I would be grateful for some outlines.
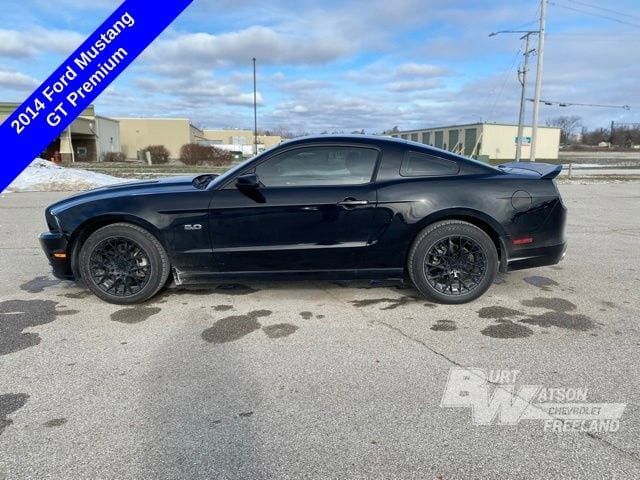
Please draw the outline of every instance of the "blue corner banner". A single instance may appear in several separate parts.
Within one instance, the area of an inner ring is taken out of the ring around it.
[[[0,125],[0,141],[4,150],[0,171],[0,192],[4,190],[28,165],[35,158],[77,118],[83,111],[193,0],[168,0],[160,2],[150,2],[146,0],[126,0],[100,27],[48,77],[39,88]]]

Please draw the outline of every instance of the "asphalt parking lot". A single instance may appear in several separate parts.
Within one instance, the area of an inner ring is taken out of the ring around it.
[[[45,228],[42,212],[46,205],[67,193],[5,193],[0,199],[0,478],[419,478],[640,478],[640,330],[640,182],[560,186],[569,211],[567,258],[560,265],[504,274],[481,300],[462,306],[432,305],[416,297],[416,291],[400,284],[324,282],[235,284],[195,291],[170,290],[146,305],[126,308],[105,304],[74,284],[53,279],[35,236]],[[626,403],[618,432],[545,432],[541,421],[525,420],[513,425],[474,425],[470,409],[440,406],[451,367],[519,370],[518,383],[588,389],[588,401]]]

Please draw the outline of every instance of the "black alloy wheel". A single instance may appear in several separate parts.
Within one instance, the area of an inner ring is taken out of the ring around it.
[[[485,274],[487,269],[487,260],[482,247],[471,238],[457,235],[459,236],[449,236],[435,243],[429,250],[425,258],[424,267],[427,280],[432,287],[439,292],[446,295],[462,295],[470,292],[477,288]]]
[[[140,292],[148,282],[151,275],[152,267],[147,253],[137,243],[130,239],[121,237],[112,237],[104,240],[95,247],[91,254],[89,267],[93,282],[107,294],[124,297],[134,295]]]
[[[166,284],[170,271],[169,259],[163,246],[153,234],[140,226],[128,223],[115,223],[101,228],[92,233],[81,246],[78,258],[80,276],[89,289],[98,297],[109,302],[119,304],[134,304],[143,302],[151,298]]]
[[[498,255],[496,246],[487,233],[477,226],[461,220],[444,220],[432,224],[424,228],[417,236],[409,252],[407,264],[408,273],[413,283],[423,296],[435,302],[447,304],[459,304],[471,301],[481,296],[492,284],[498,270]]]

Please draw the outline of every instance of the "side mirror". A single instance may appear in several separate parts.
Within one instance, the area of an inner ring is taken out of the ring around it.
[[[235,184],[238,189],[258,189],[260,185],[259,177],[254,173],[247,173],[237,177]]]

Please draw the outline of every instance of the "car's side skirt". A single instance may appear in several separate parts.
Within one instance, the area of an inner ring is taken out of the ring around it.
[[[324,270],[297,270],[263,271],[209,272],[195,272],[183,271],[174,268],[174,278],[176,285],[186,285],[215,283],[223,281],[239,280],[243,279],[264,280],[343,280],[366,279],[404,279],[404,268],[364,269]]]

